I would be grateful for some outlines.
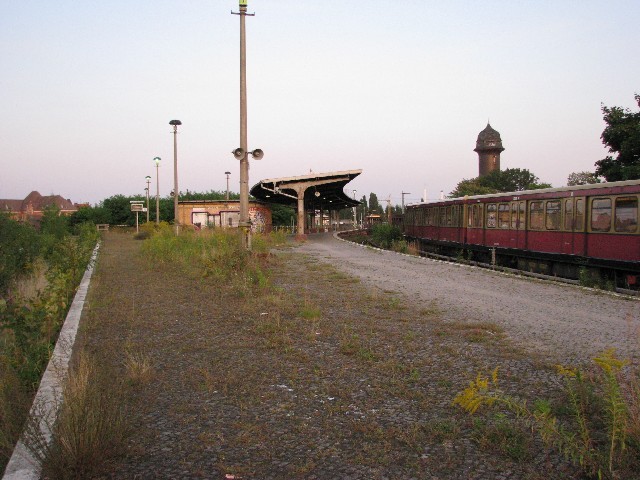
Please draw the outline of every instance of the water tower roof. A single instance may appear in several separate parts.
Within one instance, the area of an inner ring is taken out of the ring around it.
[[[478,134],[475,151],[484,150],[498,150],[502,151],[504,150],[499,132],[492,128],[490,124],[488,123],[485,129]]]

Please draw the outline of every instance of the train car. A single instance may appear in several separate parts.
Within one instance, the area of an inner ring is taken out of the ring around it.
[[[640,240],[638,203],[640,198],[640,180],[627,181],[463,197],[407,206],[403,226],[406,238],[418,242],[421,250],[449,256],[460,257],[542,273],[576,279],[585,274],[612,280],[620,287],[638,288],[640,281]]]

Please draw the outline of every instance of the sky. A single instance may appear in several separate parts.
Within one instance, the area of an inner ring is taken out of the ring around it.
[[[602,105],[637,109],[633,93],[640,93],[640,63],[637,52],[640,41],[640,4],[637,0],[439,1],[249,0],[247,22],[248,149],[261,148],[266,155],[250,164],[250,187],[262,179],[358,169],[364,172],[346,187],[348,195],[375,195],[399,205],[404,191],[406,204],[420,200],[425,189],[429,200],[452,191],[460,180],[479,175],[475,141],[488,122],[500,133],[505,150],[501,155],[501,168],[525,168],[555,187],[564,186],[571,171],[595,171],[594,163],[608,154],[600,139],[603,128]],[[237,0],[56,0],[0,0],[0,111],[4,120],[0,133],[0,198],[22,199],[33,190],[93,204],[116,194],[144,194],[146,175],[152,176],[151,192],[154,196],[157,171],[162,197],[173,189],[173,135],[169,120],[181,119],[178,137],[178,171],[180,191],[226,190],[226,171],[230,171],[230,190],[239,192],[239,163],[230,152],[239,146],[239,21]],[[163,158],[158,170],[153,157]]]

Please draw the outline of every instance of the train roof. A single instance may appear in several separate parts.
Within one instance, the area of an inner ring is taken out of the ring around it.
[[[496,198],[508,196],[517,196],[537,194],[557,193],[564,192],[601,189],[606,188],[610,188],[632,186],[640,186],[640,179],[631,180],[590,184],[552,188],[528,190],[507,192],[501,192],[489,194],[449,198],[425,202],[421,202],[407,205],[408,206],[415,206],[429,204],[437,204],[445,202],[454,201]]]

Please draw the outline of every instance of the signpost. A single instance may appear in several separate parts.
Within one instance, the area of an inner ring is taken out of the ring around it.
[[[139,233],[139,213],[142,212],[146,212],[147,210],[148,209],[144,207],[144,201],[130,201],[131,207],[131,211],[136,213],[136,233]]]

